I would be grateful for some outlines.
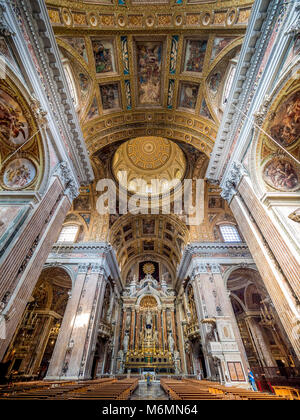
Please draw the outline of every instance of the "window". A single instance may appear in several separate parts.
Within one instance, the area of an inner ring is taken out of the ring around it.
[[[236,227],[232,225],[222,225],[221,224],[220,229],[224,242],[241,242],[241,240],[240,236]]]
[[[70,225],[68,226],[64,226],[62,229],[58,239],[58,242],[75,242],[78,230],[78,226],[76,225]]]
[[[76,89],[74,81],[70,67],[68,64],[65,64],[64,67],[65,74],[71,97],[72,97],[73,103],[75,108],[77,108],[78,104],[78,99],[76,91]]]

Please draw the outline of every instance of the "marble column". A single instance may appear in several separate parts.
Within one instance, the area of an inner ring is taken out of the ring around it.
[[[175,322],[175,318],[174,311],[172,308],[171,313],[172,327],[174,339],[174,349],[176,352],[178,348],[177,331]]]
[[[45,380],[46,379],[50,380],[55,379],[59,379],[63,374],[64,364],[67,352],[70,353],[74,343],[71,343],[71,335],[75,320],[75,315],[78,311],[79,303],[83,287],[87,274],[89,264],[82,264],[78,266],[78,271],[74,286],[71,292],[64,315],[58,336],[53,353],[47,373]]]
[[[61,339],[58,341],[54,352],[52,366],[50,365],[46,379],[53,379],[53,377],[63,379],[85,379],[90,378],[91,356],[97,335],[98,321],[101,313],[105,283],[103,272],[103,268],[98,264],[93,264],[86,270],[86,267],[81,267],[78,273],[78,277],[75,282],[74,293],[68,303],[65,316],[66,322],[61,329]],[[59,353],[63,356],[55,360],[55,355]]]

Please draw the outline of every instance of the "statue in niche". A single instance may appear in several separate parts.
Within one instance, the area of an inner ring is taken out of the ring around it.
[[[123,349],[124,353],[127,353],[128,349],[129,340],[129,336],[127,332],[124,337],[123,344]]]
[[[146,326],[150,325],[151,327],[152,325],[152,315],[150,311],[147,311],[146,316]]]
[[[125,328],[128,329],[130,328],[131,318],[131,316],[129,312],[128,312],[126,316]]]
[[[172,353],[174,352],[174,340],[171,333],[169,333],[168,338],[169,351]]]

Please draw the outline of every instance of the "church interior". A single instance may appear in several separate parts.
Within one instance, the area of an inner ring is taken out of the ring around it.
[[[300,399],[300,17],[300,6],[297,1],[271,0],[0,0],[0,399],[249,399]]]

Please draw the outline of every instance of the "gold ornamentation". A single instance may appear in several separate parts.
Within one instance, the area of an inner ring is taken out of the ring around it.
[[[152,296],[145,296],[141,299],[140,306],[141,308],[146,309],[151,308],[155,308],[157,307],[157,303],[156,299]]]
[[[143,272],[146,274],[153,274],[155,270],[155,268],[153,264],[151,263],[147,263],[143,265]]]

